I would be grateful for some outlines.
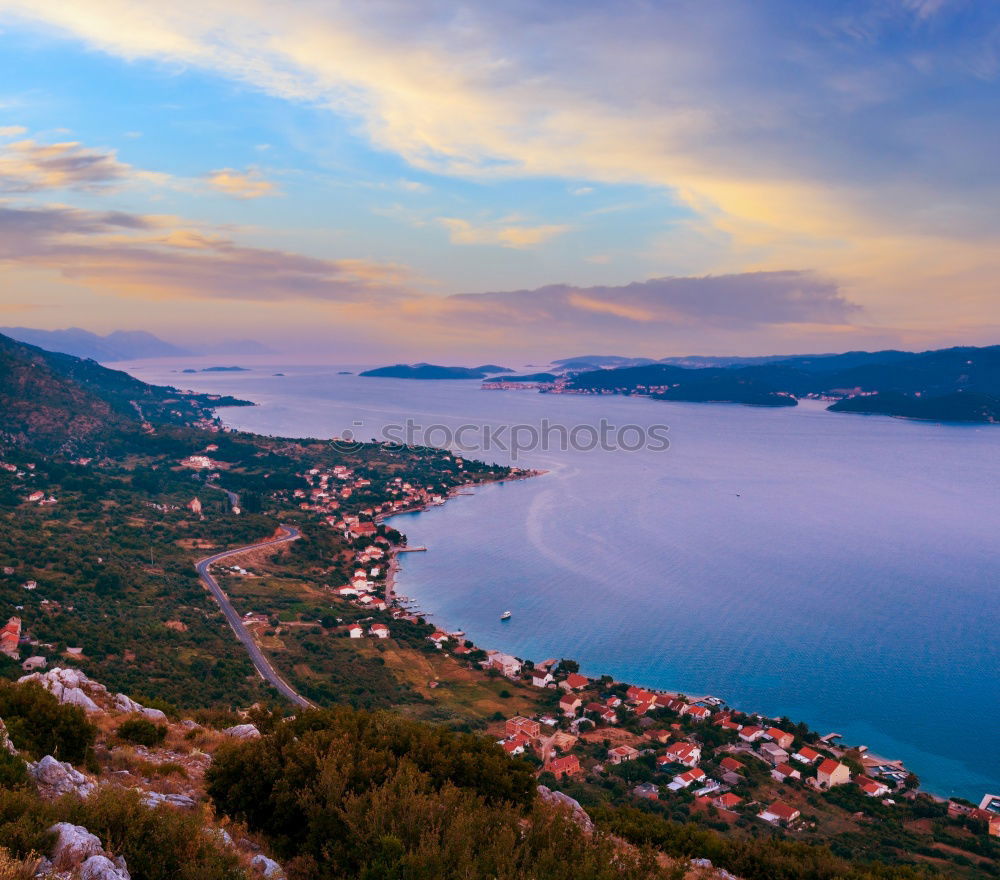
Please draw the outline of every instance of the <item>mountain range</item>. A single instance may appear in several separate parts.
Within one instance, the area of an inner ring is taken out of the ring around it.
[[[95,360],[101,363],[152,358],[220,354],[234,355],[243,354],[265,354],[270,352],[265,346],[252,340],[220,342],[207,347],[181,347],[165,341],[146,331],[115,331],[104,336],[79,328],[73,327],[61,330],[45,330],[22,327],[0,327],[0,332],[15,340],[34,345],[47,350]]]

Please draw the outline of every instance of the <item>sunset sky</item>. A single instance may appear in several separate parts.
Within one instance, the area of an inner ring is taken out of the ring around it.
[[[754,354],[1000,343],[1000,5],[992,0],[506,0],[502,2],[177,0],[0,0],[0,326],[146,329],[177,343],[251,337],[279,350],[370,362],[398,359],[468,362],[504,357],[549,358],[587,353],[642,355]]]

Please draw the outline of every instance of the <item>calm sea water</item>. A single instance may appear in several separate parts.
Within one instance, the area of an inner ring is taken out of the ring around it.
[[[566,424],[669,424],[670,450],[654,452],[534,452],[518,463],[550,471],[537,479],[488,487],[423,513],[398,517],[393,523],[430,552],[404,555],[399,587],[444,626],[464,629],[477,643],[534,659],[573,657],[591,675],[607,674],[646,686],[717,695],[738,707],[806,721],[821,732],[836,731],[886,757],[902,758],[931,791],[977,799],[986,791],[1000,791],[1000,551],[1000,427],[949,426],[828,413],[818,403],[777,410],[720,405],[672,404],[636,399],[483,392],[476,382],[421,382],[341,376],[331,367],[256,367],[248,373],[177,375],[162,363],[139,362],[127,368],[141,378],[249,397],[260,406],[221,412],[227,423],[266,434],[330,436],[352,427],[364,439],[410,417],[425,425],[537,423],[545,417]]]

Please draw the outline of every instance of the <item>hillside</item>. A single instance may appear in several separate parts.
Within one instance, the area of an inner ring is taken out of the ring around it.
[[[512,372],[507,368],[494,365],[487,365],[471,368],[420,363],[412,365],[398,364],[360,372],[358,376],[380,378],[400,378],[418,380],[481,379],[491,375]]]
[[[230,397],[185,393],[171,387],[148,385],[123,372],[109,369],[93,361],[44,350],[0,335],[0,439],[22,446],[30,445],[45,450],[57,449],[83,451],[107,438],[112,430],[131,432],[140,430],[143,423],[185,425],[211,422],[214,406],[250,404]]]

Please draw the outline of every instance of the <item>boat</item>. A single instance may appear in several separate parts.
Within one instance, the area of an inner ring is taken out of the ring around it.
[[[500,618],[502,620],[506,620],[511,618],[513,613],[509,610],[503,612]]]

